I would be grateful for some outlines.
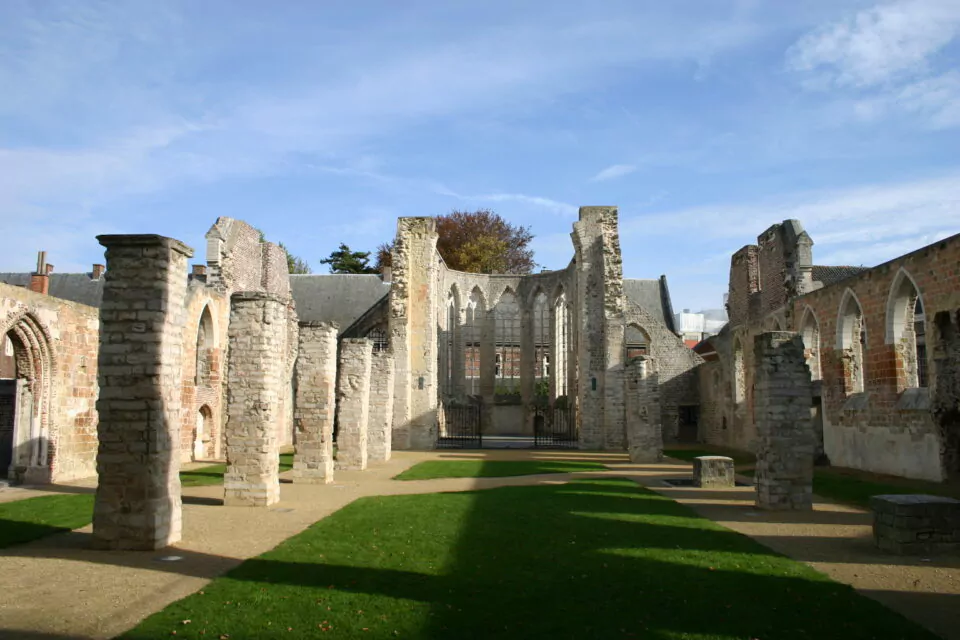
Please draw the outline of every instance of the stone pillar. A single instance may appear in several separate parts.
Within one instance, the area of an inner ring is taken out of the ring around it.
[[[618,212],[616,207],[581,207],[572,236],[576,251],[576,314],[578,337],[577,359],[579,368],[578,394],[581,448],[596,449],[622,449],[625,444],[625,415],[623,373],[624,359],[624,330],[622,262],[618,231]]]
[[[812,508],[812,487],[815,438],[810,416],[812,397],[810,372],[805,363],[803,342],[798,334],[787,332],[768,332],[755,337],[754,347],[755,361],[755,381],[754,404],[758,435],[756,475],[756,504],[758,508],[777,510],[808,510]]]
[[[466,312],[464,304],[457,296],[457,310],[454,316],[452,365],[452,393],[457,398],[462,398],[466,393],[466,374],[465,341],[464,337]],[[391,364],[391,376],[393,370]]]
[[[645,357],[631,359],[626,368],[627,387],[626,404],[626,430],[627,448],[632,463],[655,463],[663,460],[663,447],[658,377],[653,359]]]
[[[93,543],[100,548],[154,550],[176,542],[181,539],[180,428],[182,379],[182,344],[185,315],[183,307],[187,283],[187,262],[194,251],[177,240],[155,235],[102,235],[97,238],[106,249],[107,269],[100,312],[100,343],[98,361],[99,396],[97,401],[99,446],[97,456],[98,483],[93,518]]]
[[[392,260],[393,282],[390,293],[390,342],[395,361],[395,380],[393,449],[435,449],[437,437],[438,369],[437,339],[438,283],[439,256],[436,252],[437,235],[435,219],[423,217],[405,217],[399,219]]]
[[[229,340],[227,423],[225,429],[227,467],[224,478],[225,506],[267,506],[279,501],[279,459],[278,424],[282,419],[282,395],[285,391],[284,377],[285,365],[284,348],[286,341],[286,300],[273,294],[258,292],[237,292],[232,295]]]
[[[315,484],[332,483],[334,472],[333,439],[333,425],[336,402],[337,351],[338,328],[336,324],[316,323],[305,323],[300,326],[299,341],[299,351],[296,367],[296,396],[294,420],[296,437],[293,471],[294,483]]]
[[[366,470],[368,459],[368,429],[372,359],[372,343],[366,339],[346,339],[341,342],[338,363],[337,405],[338,427],[337,445],[338,447],[336,469],[347,470]]]
[[[388,461],[391,457],[391,443],[394,379],[394,365],[393,356],[386,352],[380,352],[372,354],[367,447],[368,462],[381,462]]]
[[[486,309],[476,320],[480,323],[480,344],[479,348],[480,366],[479,392],[482,398],[482,408],[481,425],[492,425],[493,411],[495,403],[496,376],[495,313],[494,309]]]

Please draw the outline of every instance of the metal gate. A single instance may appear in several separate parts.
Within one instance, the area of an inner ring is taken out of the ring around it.
[[[450,402],[441,402],[440,408],[437,448],[482,448],[482,403],[470,403],[466,404]]]
[[[534,445],[538,448],[579,448],[578,432],[574,408],[570,406],[560,407],[536,406],[534,410]]]

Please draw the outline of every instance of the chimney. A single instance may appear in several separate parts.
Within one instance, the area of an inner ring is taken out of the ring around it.
[[[385,266],[381,268],[382,283],[392,283],[392,271],[391,267]]]
[[[206,277],[206,265],[200,264],[196,264],[192,266],[192,275],[199,277]]]
[[[52,270],[52,265],[47,265],[46,260],[46,252],[41,250],[38,254],[38,258],[36,271],[31,276],[29,288],[33,292],[47,295],[49,292],[49,274]]]
[[[105,265],[101,264],[93,264],[92,269],[92,279],[97,280],[101,279],[105,271]]]

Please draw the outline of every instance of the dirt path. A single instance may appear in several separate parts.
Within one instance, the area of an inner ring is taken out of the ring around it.
[[[168,604],[202,588],[206,582],[244,560],[264,552],[359,497],[483,489],[504,486],[549,484],[598,475],[628,477],[690,506],[708,518],[753,537],[773,549],[810,564],[839,581],[847,583],[948,638],[960,639],[960,559],[902,560],[872,550],[868,513],[822,501],[813,513],[791,514],[758,512],[752,509],[752,487],[718,491],[664,487],[664,477],[689,475],[689,464],[630,465],[622,454],[509,450],[479,452],[398,452],[390,462],[359,472],[337,472],[337,483],[325,486],[281,484],[281,502],[266,510],[222,506],[222,485],[184,489],[184,540],[161,552],[110,552],[89,550],[90,527],[5,550],[0,557],[0,575],[7,576],[8,589],[0,590],[0,638],[93,639],[112,638]],[[609,465],[612,471],[501,478],[457,479],[398,482],[390,478],[419,461],[437,459],[473,459],[528,460],[532,458],[592,460]],[[67,492],[88,490],[89,482],[59,488]]]

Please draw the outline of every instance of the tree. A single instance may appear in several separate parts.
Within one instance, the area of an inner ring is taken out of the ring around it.
[[[529,244],[533,238],[528,227],[514,226],[492,211],[484,209],[471,212],[453,210],[450,214],[437,216],[438,251],[449,269],[467,272],[505,274],[526,274],[531,272],[536,265]],[[392,264],[392,254],[393,242],[380,245],[377,249],[376,264],[378,269]]]
[[[311,274],[312,270],[305,260],[291,253],[281,241],[278,246],[283,249],[286,255],[288,270],[289,274]]]
[[[330,265],[330,273],[349,274],[357,274],[376,273],[378,270],[373,267],[369,266],[370,252],[351,251],[347,244],[341,243],[338,250],[332,252],[328,258],[320,260],[321,263]]]

